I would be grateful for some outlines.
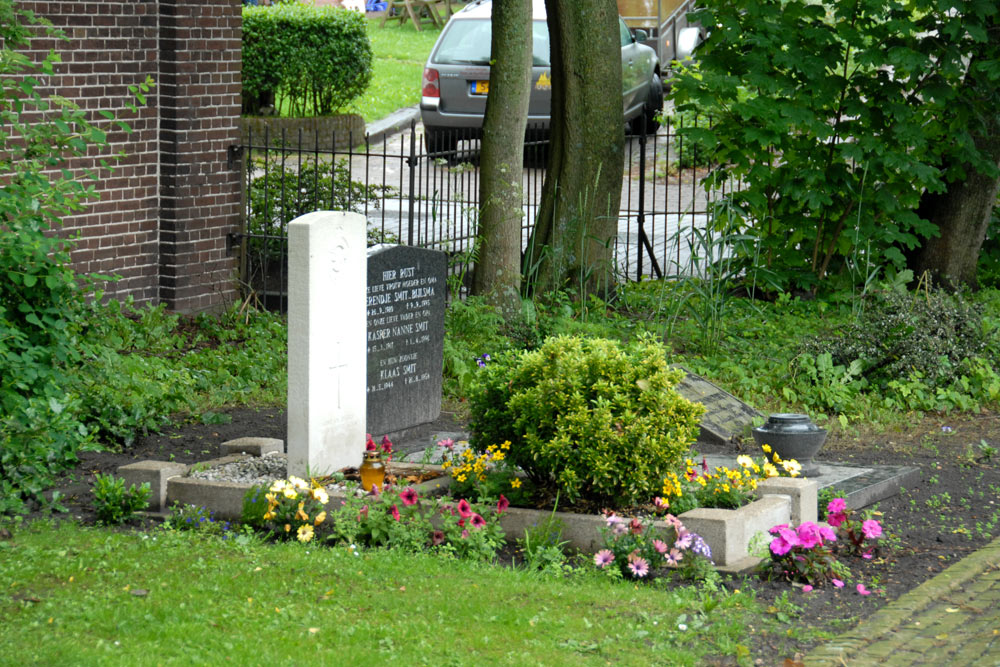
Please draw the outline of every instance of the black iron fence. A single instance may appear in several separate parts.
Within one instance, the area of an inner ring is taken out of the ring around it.
[[[436,135],[429,152],[421,127],[413,123],[408,129],[376,142],[367,137],[322,137],[314,135],[248,135],[242,148],[244,202],[243,229],[231,241],[239,248],[241,279],[245,289],[268,308],[284,309],[287,271],[287,223],[313,210],[352,210],[367,218],[369,242],[395,242],[444,250],[456,259],[457,271],[465,271],[475,240],[479,193],[479,137],[459,131],[447,136]],[[669,122],[652,133],[628,134],[626,140],[616,253],[618,273],[624,281],[676,272],[684,264],[691,231],[707,223],[709,195],[698,183],[704,174],[696,148],[689,147]],[[525,152],[523,184],[525,219],[522,238],[527,242],[544,183],[547,143],[542,133],[529,131]],[[319,146],[338,146],[338,140],[349,148],[331,149]]]

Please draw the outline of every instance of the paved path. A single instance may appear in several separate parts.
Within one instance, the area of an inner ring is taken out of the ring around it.
[[[868,665],[902,665],[1000,667],[1000,537],[987,546],[958,562],[864,620],[854,630],[812,651],[803,662],[808,666],[845,665],[862,667]]]

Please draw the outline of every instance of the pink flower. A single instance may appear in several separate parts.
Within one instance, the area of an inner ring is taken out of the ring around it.
[[[863,522],[862,527],[862,532],[866,538],[875,539],[882,535],[882,529],[880,523],[876,520],[870,519]]]
[[[393,446],[390,440],[386,434],[382,440],[382,451],[388,454],[392,452]]]
[[[400,498],[405,506],[410,506],[415,505],[418,501],[418,494],[412,487],[408,487],[400,493]]]
[[[603,568],[613,562],[615,558],[613,553],[607,549],[603,549],[594,554],[594,560],[596,567]]]
[[[676,549],[671,549],[669,553],[666,557],[667,563],[671,565],[678,565],[683,557],[682,552]]]
[[[822,539],[818,525],[813,522],[804,522],[798,527],[797,535],[800,545],[806,549],[811,549],[816,546],[822,544]]]
[[[641,578],[647,575],[649,571],[649,565],[643,558],[639,557],[630,558],[628,565],[628,568],[633,575],[638,578]]]
[[[664,554],[668,551],[669,547],[666,543],[658,539],[654,539],[652,544],[655,550],[660,554]]]
[[[611,512],[606,515],[606,523],[607,527],[613,527],[617,523],[622,520],[613,512]]]
[[[870,595],[871,591],[867,590],[863,583],[859,583],[856,587],[858,593],[864,596]]]
[[[682,533],[684,529],[682,522],[675,516],[671,514],[668,514],[663,517],[663,521],[673,528],[678,534]]]
[[[873,558],[873,554],[871,550],[869,550],[862,554],[862,558],[868,560],[872,559]]]
[[[638,518],[633,518],[630,523],[629,526],[630,531],[633,535],[637,535],[643,533],[643,527],[641,523]]]
[[[391,513],[395,521],[400,521],[400,514],[398,509],[396,505],[395,504],[391,506]]]
[[[482,515],[473,513],[470,519],[470,524],[475,528],[481,528],[487,525]]]
[[[844,498],[835,498],[828,503],[827,510],[827,514],[837,514],[844,513],[846,509],[846,502]]]
[[[843,581],[839,579],[835,578],[834,578],[832,579],[831,580],[832,584],[837,588],[841,588],[845,585]]]
[[[776,535],[780,533],[784,529],[788,529],[790,525],[786,524],[780,524],[776,525],[769,529],[768,533]]]
[[[669,508],[669,502],[661,497],[654,497],[654,506],[659,510],[664,511]]]
[[[368,518],[368,515],[369,509],[367,505],[364,505],[360,511],[359,509],[358,520],[360,521],[362,517],[366,519]]]
[[[836,534],[829,526],[821,525],[819,528],[820,534],[823,539],[831,542],[836,540]]]
[[[445,540],[445,534],[439,530],[435,530],[432,534],[431,543],[435,546],[442,544]]]
[[[685,533],[678,538],[674,543],[674,547],[678,549],[683,550],[690,548],[693,540],[692,533]]]
[[[470,517],[473,513],[469,504],[465,499],[461,499],[458,504],[457,507],[460,516],[464,518]]]
[[[612,534],[617,537],[621,536],[628,532],[628,527],[624,521],[618,519],[612,526]]]
[[[704,455],[703,458],[701,465],[703,473],[704,472],[708,472],[709,466],[708,468],[707,459]]]
[[[377,447],[373,439],[371,433],[367,434],[366,435],[365,451],[376,451]]]
[[[811,592],[813,590],[813,586],[807,584],[802,587],[802,592],[805,593]]]
[[[468,538],[470,533],[469,532],[468,530],[463,530],[462,534],[461,532],[461,536],[463,539],[467,539]]]
[[[501,493],[497,505],[497,510],[498,514],[501,514],[508,509],[510,503],[508,499]]]
[[[457,526],[461,528],[465,526],[466,522],[465,519],[460,519],[457,524]]]
[[[449,438],[450,439],[444,439],[440,440],[437,444],[441,447],[445,449],[452,450],[454,446],[454,440]]]
[[[776,537],[771,542],[769,548],[776,556],[783,556],[800,544],[798,534],[792,529],[785,526],[780,528]]]

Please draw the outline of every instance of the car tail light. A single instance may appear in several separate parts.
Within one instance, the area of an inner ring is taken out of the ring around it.
[[[436,69],[429,68],[425,68],[423,73],[422,90],[422,96],[440,98],[440,89],[439,74]]]

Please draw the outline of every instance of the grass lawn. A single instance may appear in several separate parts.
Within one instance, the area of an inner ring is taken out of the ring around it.
[[[242,537],[227,541],[190,532],[125,532],[38,521],[13,528],[13,539],[0,541],[0,616],[0,664],[123,663],[281,664],[306,658],[321,664],[561,664],[701,664],[707,655],[747,658],[747,633],[769,627],[769,617],[750,596],[689,587],[668,590],[659,586],[618,584],[592,572],[563,578],[422,554],[325,548],[291,543],[273,545]]]
[[[381,18],[368,19],[368,33],[375,56],[372,81],[367,91],[349,105],[346,111],[360,114],[369,123],[387,116],[398,109],[415,105],[419,102],[423,67],[441,30],[425,27],[418,33],[410,21],[401,27],[395,23],[387,24],[385,28],[380,28]]]

